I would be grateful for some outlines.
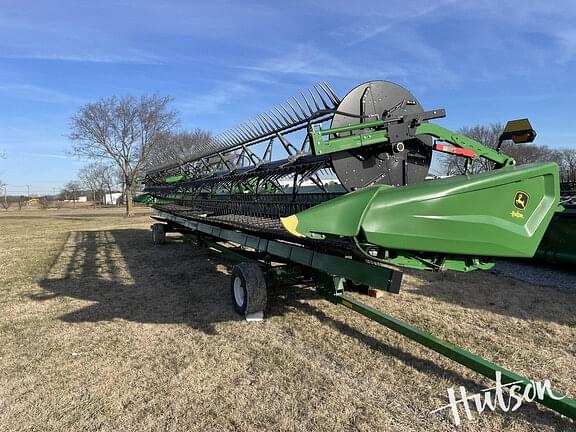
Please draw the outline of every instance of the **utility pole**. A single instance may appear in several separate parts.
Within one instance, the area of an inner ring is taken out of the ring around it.
[[[7,201],[7,184],[3,184],[4,190],[4,206],[6,210],[8,210]]]
[[[27,189],[27,195],[26,202],[26,206],[29,206],[30,204],[30,189],[31,185],[26,185]]]

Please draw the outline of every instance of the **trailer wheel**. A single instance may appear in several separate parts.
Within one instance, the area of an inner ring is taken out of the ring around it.
[[[231,291],[234,308],[238,313],[243,315],[252,314],[257,312],[264,311],[267,301],[267,295],[266,284],[263,272],[258,264],[246,262],[243,262],[234,266],[231,278]]]
[[[368,285],[364,284],[357,283],[351,280],[346,279],[344,282],[344,286],[345,290],[363,293],[363,294],[367,294],[370,288]]]
[[[166,228],[165,224],[160,223],[156,223],[152,225],[152,240],[154,245],[160,245],[165,243],[166,241]]]

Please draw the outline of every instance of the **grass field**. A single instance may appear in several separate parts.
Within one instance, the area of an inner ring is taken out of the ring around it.
[[[210,251],[193,247],[175,235],[168,244],[155,248],[150,242],[148,209],[139,209],[136,217],[127,220],[118,209],[60,209],[0,213],[0,431],[64,431],[287,430],[446,431],[455,429],[450,413],[429,414],[447,402],[446,388],[465,386],[470,393],[492,385],[490,381],[356,314],[320,299],[310,287],[279,287],[270,289],[265,322],[247,323],[232,312],[228,277],[233,263]],[[576,397],[576,291],[540,287],[488,273],[442,275],[416,272],[405,275],[402,293],[377,299],[363,297],[364,301],[530,378],[551,381],[555,389]],[[565,431],[576,429],[576,424],[536,404],[524,404],[516,413],[484,413],[464,422],[458,430]]]

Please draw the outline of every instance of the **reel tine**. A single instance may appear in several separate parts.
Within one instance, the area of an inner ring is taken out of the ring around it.
[[[331,92],[330,89],[326,83],[327,82],[320,82],[319,84],[320,86],[324,91],[332,103],[335,108],[338,104],[338,101]]]
[[[282,127],[276,123],[270,114],[266,113],[263,113],[263,116],[267,117],[272,123],[275,127],[276,129],[280,129]]]
[[[322,95],[321,91],[318,89],[316,85],[313,86],[321,100],[325,108],[326,109],[330,109],[330,107],[327,103],[323,96]]]
[[[325,86],[329,92],[332,96],[336,106],[337,105],[342,101],[340,99],[331,87],[327,82],[323,82]]]
[[[216,144],[216,147],[223,149],[227,148],[228,146],[225,142],[221,142]]]
[[[276,107],[274,107],[274,111],[275,109],[283,120],[284,122],[284,123],[279,119],[278,119],[283,126],[284,127],[286,127],[290,122],[289,120],[284,117],[280,110]],[[273,114],[275,115],[274,112]]]
[[[227,144],[226,145],[221,147],[222,149],[227,148],[234,144],[234,140],[228,135],[224,135],[224,139]]]
[[[266,134],[268,133],[268,129],[266,128],[265,124],[263,124],[258,116],[256,116],[254,120],[254,121],[258,126],[262,133],[262,134]]]
[[[243,122],[242,125],[243,129],[250,138],[251,139],[258,135],[257,133],[252,127],[247,120],[244,124]]]
[[[224,136],[223,140],[226,145],[228,146],[233,145],[233,142],[228,137],[224,135]]]
[[[249,139],[249,137],[246,133],[246,132],[242,127],[242,125],[238,125],[236,128],[237,133],[239,137],[239,144]]]
[[[267,122],[265,118],[260,114],[260,115],[256,117],[258,120],[259,121],[263,124],[267,134],[268,133],[273,132],[274,128],[271,124]]]
[[[218,138],[218,143],[216,144],[220,147],[227,146],[231,144],[231,142],[227,137],[223,136]]]
[[[226,133],[221,133],[216,137],[216,141],[222,143],[226,144],[230,144],[231,141],[230,140],[225,134]]]
[[[241,141],[240,140],[236,132],[236,128],[225,132],[231,137],[231,140],[235,143],[233,144],[237,144]]]
[[[235,127],[230,133],[233,135],[235,140],[236,140],[236,144],[240,144],[243,140],[244,142],[244,136],[243,138],[242,134],[238,128],[239,127]]]
[[[257,133],[257,136],[261,136],[264,132],[258,123],[251,119],[248,121],[253,128]]]
[[[303,98],[309,111],[309,114],[306,115],[308,116],[312,115],[314,111],[310,105],[304,93],[301,93],[301,95]]]
[[[222,138],[219,136],[217,136],[213,138],[209,141],[212,143],[223,143]]]
[[[258,138],[261,134],[261,130],[260,132],[259,126],[255,125],[251,119],[245,123],[248,128],[253,135],[253,138]]]
[[[299,120],[303,120],[306,118],[301,118],[299,114],[295,109],[290,102],[291,101],[287,101],[287,103],[290,107],[294,113],[297,119]]]
[[[213,144],[218,146],[224,144],[228,144],[226,140],[224,140],[224,138],[220,136],[215,136],[211,141]]]
[[[266,125],[268,132],[273,132],[274,128],[274,126],[270,124],[266,118],[262,114],[258,116],[262,122]]]
[[[296,97],[293,97],[294,100],[300,109],[302,113],[303,117],[304,115],[303,119],[306,119],[308,116],[305,111],[300,102]]]
[[[208,143],[203,143],[200,147],[199,145],[199,150],[202,151],[210,145],[210,142],[206,142]]]
[[[305,127],[305,123],[321,115],[327,114],[326,110],[335,109],[340,103],[340,99],[327,82],[321,81],[311,87],[265,113],[262,113],[231,129],[226,130],[211,138],[203,145],[197,146],[185,159],[176,153],[169,155],[186,163],[194,162],[201,170],[205,169],[204,163],[200,164],[201,160],[207,156],[222,152],[234,154],[234,149],[245,144],[250,145],[255,141],[267,139],[275,140],[278,136],[280,131],[289,130],[298,126]],[[303,142],[301,151],[307,151],[306,146],[310,143]]]
[[[250,119],[249,122],[252,127],[252,129],[256,132],[258,137],[260,137],[264,132],[260,126],[255,120],[256,119]]]
[[[258,136],[260,136],[264,133],[266,133],[260,124],[255,118],[252,119],[248,120],[254,129],[256,129],[257,132],[258,130]]]
[[[222,143],[225,145],[220,144],[216,144],[212,145],[212,148],[218,149],[225,148],[229,145],[230,145],[229,143],[225,142]]]
[[[293,118],[289,112],[284,106],[285,105],[281,104],[281,107],[288,116],[292,123],[296,123],[297,121],[297,120]]]
[[[233,135],[228,131],[226,131],[225,140],[231,145],[229,145],[224,148],[230,147],[228,146],[233,145],[235,145],[237,141]]]
[[[316,107],[316,111],[320,111],[320,107],[317,101],[314,96],[314,95],[310,88],[309,90],[308,90]]]
[[[238,126],[239,128],[243,133],[244,140],[248,140],[252,139],[252,134],[248,131],[247,130],[245,125],[243,124],[242,124]]]
[[[225,131],[223,134],[228,140],[230,142],[234,145],[237,143],[236,140],[235,136],[229,131]]]

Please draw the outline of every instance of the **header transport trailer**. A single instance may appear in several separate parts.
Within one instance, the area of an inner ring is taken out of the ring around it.
[[[554,162],[516,166],[512,157],[428,121],[446,116],[443,109],[425,111],[415,97],[403,87],[387,81],[369,81],[354,88],[341,100],[326,82],[315,86],[312,90],[213,138],[205,147],[199,148],[185,161],[147,170],[144,181],[153,209],[152,237],[155,244],[163,244],[167,233],[174,231],[192,235],[202,244],[229,254],[241,262],[232,269],[231,296],[236,312],[249,316],[262,315],[267,303],[266,283],[281,277],[312,281],[321,295],[332,302],[350,308],[490,378],[501,372],[503,384],[519,381],[524,389],[530,381],[475,355],[364,304],[347,294],[347,290],[368,287],[399,293],[403,267],[435,271],[469,271],[490,269],[498,257],[532,257],[555,213],[563,210],[559,203],[559,168]],[[467,174],[442,179],[425,180],[435,151],[463,158]],[[510,121],[499,141],[532,142],[536,135],[527,119]],[[539,402],[572,419],[576,418],[576,401],[547,394]],[[493,169],[477,175],[468,174],[481,159]],[[331,184],[325,180],[337,177],[339,182]]]

